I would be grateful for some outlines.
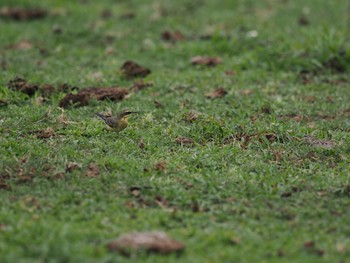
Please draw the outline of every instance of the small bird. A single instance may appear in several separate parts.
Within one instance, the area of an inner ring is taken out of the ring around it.
[[[138,112],[134,112],[126,110],[120,113],[116,116],[112,116],[104,115],[99,113],[95,113],[95,115],[101,118],[106,124],[110,130],[114,131],[119,132],[125,129],[128,125],[128,118],[130,114],[136,113]]]

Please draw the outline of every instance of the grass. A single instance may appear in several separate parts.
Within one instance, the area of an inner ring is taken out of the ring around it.
[[[0,200],[0,262],[287,262],[347,262],[350,258],[349,194],[350,120],[349,70],[350,66],[348,4],[346,0],[272,1],[186,1],[31,1],[2,1],[4,6],[41,7],[50,10],[50,15],[42,19],[25,22],[1,19],[1,58],[3,69],[0,79],[0,146]],[[32,97],[7,88],[7,83],[19,75],[31,83],[59,85],[65,83],[82,88],[108,86],[132,87],[134,81],[123,77],[119,69],[125,60],[133,60],[151,69],[152,73],[143,81],[154,83],[152,87],[136,92],[119,102],[92,100],[88,106],[59,109],[58,104],[65,94],[61,91],[40,104],[40,91]],[[163,230],[187,246],[182,254],[159,255],[140,252],[132,254],[129,258],[107,250],[106,243],[129,231]],[[120,134],[105,131],[103,124],[92,114],[112,109],[114,113],[126,108],[141,112],[130,118],[130,126]],[[223,63],[214,67],[191,66],[190,59],[198,55],[221,56]],[[182,32],[188,39],[171,44],[160,39],[160,34],[166,30]],[[222,86],[229,94],[221,98],[209,99],[204,95]],[[33,47],[27,49],[15,49],[13,45],[27,39]],[[43,140],[37,134],[50,127],[55,135]],[[181,145],[175,142],[178,137],[192,138],[194,145]],[[93,164],[99,171],[95,177],[86,176],[89,164]],[[331,144],[329,148],[305,140],[305,136]],[[135,196],[129,189],[134,186],[140,187],[140,196]],[[196,112],[198,118],[192,122],[185,121],[192,112]],[[103,10],[111,10],[111,18],[101,18]],[[131,12],[136,15],[131,20],[122,17]],[[62,34],[54,34],[53,28],[62,28]],[[297,23],[304,16],[309,25]],[[233,77],[224,73],[234,69]],[[200,37],[206,35],[212,36],[205,41]],[[114,53],[105,52],[111,47]]]

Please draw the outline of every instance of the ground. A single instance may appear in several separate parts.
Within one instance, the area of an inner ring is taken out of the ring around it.
[[[350,258],[350,181],[349,177],[350,141],[350,96],[349,5],[347,0],[330,1],[326,0],[275,0],[253,1],[246,0],[110,1],[46,1],[2,0],[0,8],[0,64],[2,72],[0,79],[0,254],[1,262],[348,262]],[[164,254],[149,248],[122,253],[110,250],[110,243],[129,232],[162,231],[183,245],[183,251]],[[129,126],[120,133],[108,131],[103,122],[94,116],[94,112],[115,113],[126,109],[140,112],[129,118]]]

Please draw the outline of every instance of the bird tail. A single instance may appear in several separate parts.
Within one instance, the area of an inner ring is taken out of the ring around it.
[[[94,114],[103,120],[106,121],[106,116],[103,115],[99,113],[96,113]]]

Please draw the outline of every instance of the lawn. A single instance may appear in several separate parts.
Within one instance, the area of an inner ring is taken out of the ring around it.
[[[0,262],[350,262],[350,256],[350,48],[349,2],[345,0],[265,0],[261,1],[239,0],[164,0],[107,0],[99,1],[37,0],[2,0],[0,6],[0,155]],[[127,233],[161,230],[184,246],[184,250],[159,253],[154,247],[113,252],[108,244]],[[119,133],[109,131],[94,112],[119,112],[126,109],[139,112],[129,117],[129,126]],[[127,60],[140,65],[125,69]]]

